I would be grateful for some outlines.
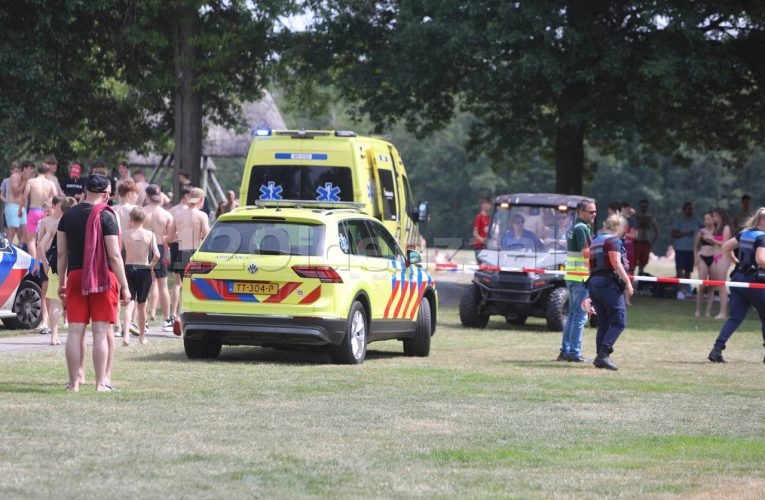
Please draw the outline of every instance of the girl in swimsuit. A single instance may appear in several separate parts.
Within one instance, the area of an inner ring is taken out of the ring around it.
[[[722,252],[721,248],[724,242],[728,240],[733,236],[729,225],[726,211],[721,208],[715,208],[712,212],[716,226],[712,242],[715,246],[715,254],[712,265],[710,269],[710,275],[712,280],[726,281],[728,277],[731,264],[731,262]],[[728,291],[726,286],[719,287],[720,313],[714,318],[724,320],[728,318]]]
[[[695,240],[695,259],[694,266],[698,271],[698,279],[705,280],[709,279],[711,266],[713,265],[714,258],[717,248],[714,242],[715,221],[712,212],[708,212],[704,214],[704,220],[703,227],[697,232]],[[711,310],[713,299],[713,294],[709,287],[704,285],[699,285],[698,292],[696,298],[696,307],[695,316],[700,318],[700,309],[704,293],[706,291],[706,317],[711,317]]]

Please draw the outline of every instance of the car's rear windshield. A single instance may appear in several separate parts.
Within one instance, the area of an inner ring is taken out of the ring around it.
[[[236,254],[320,256],[322,252],[325,235],[325,226],[321,224],[313,224],[298,222],[264,221],[253,220],[251,221],[220,221],[216,222],[200,247],[199,251],[206,252]]]
[[[346,167],[332,166],[266,165],[252,166],[249,188],[246,203],[251,205],[260,200],[272,201],[285,200],[311,200],[331,202],[343,201],[354,202],[351,168]]]

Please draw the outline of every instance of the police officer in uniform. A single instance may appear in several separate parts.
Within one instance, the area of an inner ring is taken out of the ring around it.
[[[745,223],[741,232],[735,237],[725,242],[722,247],[723,254],[737,264],[731,276],[732,281],[739,282],[765,282],[765,207],[761,207]],[[713,348],[707,357],[710,361],[718,363],[725,363],[722,353],[728,340],[745,318],[751,305],[757,310],[762,324],[763,339],[765,342],[765,289],[759,288],[752,288],[730,287],[730,315],[720,332]],[[738,249],[738,259],[734,254],[734,249]]]
[[[565,280],[569,297],[569,310],[562,334],[561,348],[557,361],[581,362],[590,362],[581,355],[583,330],[589,316],[580,306],[587,297],[587,291],[584,284],[587,278],[588,267],[587,262],[587,253],[592,239],[590,227],[596,216],[596,206],[593,200],[584,199],[578,203],[576,210],[576,220],[567,235],[566,275]],[[571,274],[572,270],[576,274]]]
[[[626,325],[626,307],[625,296],[632,297],[634,290],[625,267],[626,260],[622,237],[624,233],[621,216],[615,214],[610,216],[604,221],[603,230],[592,242],[589,253],[590,275],[587,285],[592,303],[598,317],[598,328],[596,337],[597,355],[593,363],[596,367],[617,370],[617,366],[613,364],[609,357],[613,350],[613,346]]]

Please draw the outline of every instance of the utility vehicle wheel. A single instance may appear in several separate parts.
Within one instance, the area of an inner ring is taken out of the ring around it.
[[[477,285],[473,284],[466,289],[461,298],[459,309],[461,324],[466,327],[477,328],[485,328],[490,316],[481,314],[478,311],[482,298],[481,291]]]
[[[332,347],[331,356],[334,363],[341,364],[362,364],[365,358],[367,346],[367,330],[368,326],[365,310],[361,303],[357,301],[352,304],[347,322],[346,333],[340,345]]]
[[[432,320],[430,305],[428,300],[423,297],[418,315],[416,328],[414,337],[411,339],[404,339],[403,344],[404,354],[408,356],[415,356],[424,357],[428,356],[431,344]]]
[[[40,287],[32,281],[26,280],[21,283],[18,289],[12,306],[15,316],[3,319],[3,323],[9,328],[14,329],[34,329],[41,323],[42,317],[42,295]]]
[[[191,339],[184,337],[184,348],[188,359],[216,359],[220,353],[222,346],[222,342],[208,339]]]
[[[547,329],[551,331],[562,331],[564,327],[568,314],[569,302],[568,291],[566,287],[559,287],[552,290],[549,296],[546,308],[546,316]]]

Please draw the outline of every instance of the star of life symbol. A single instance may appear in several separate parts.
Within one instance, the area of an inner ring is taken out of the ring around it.
[[[339,245],[342,251],[347,254],[349,253],[350,249],[349,243],[345,235],[340,235],[339,238]]]
[[[279,185],[275,185],[275,181],[269,181],[267,186],[260,185],[260,190],[261,194],[259,198],[261,200],[283,200],[281,195],[283,188]]]
[[[340,201],[339,195],[341,191],[340,187],[335,186],[330,182],[324,184],[324,187],[319,186],[316,190],[319,195],[316,199],[318,201],[336,202]]]

